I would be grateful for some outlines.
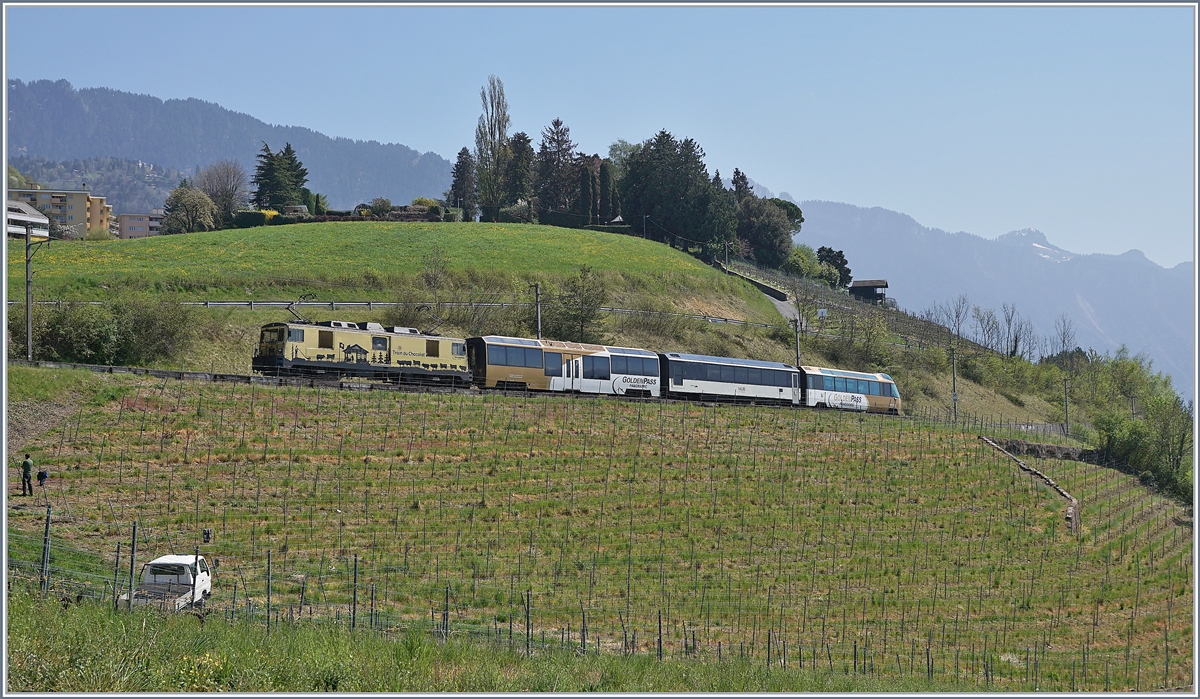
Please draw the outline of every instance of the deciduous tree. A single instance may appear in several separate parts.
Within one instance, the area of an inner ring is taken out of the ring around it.
[[[249,190],[246,172],[240,163],[232,159],[222,159],[199,171],[194,181],[194,185],[208,196],[217,208],[219,225],[228,226],[232,220],[233,214],[247,204]]]
[[[483,110],[477,123],[475,139],[475,155],[479,203],[486,211],[497,212],[503,201],[502,181],[508,154],[508,128],[510,120],[502,80],[490,74],[487,86],[481,87],[480,96]]]
[[[168,234],[192,232],[210,230],[215,227],[215,219],[218,214],[217,207],[207,195],[185,180],[168,195],[164,208],[163,231]]]

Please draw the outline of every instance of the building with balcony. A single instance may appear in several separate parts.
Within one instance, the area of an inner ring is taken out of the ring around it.
[[[133,239],[160,235],[164,213],[164,209],[153,209],[150,213],[122,214],[118,216],[118,231],[117,236],[121,239]]]
[[[86,189],[78,190],[57,190],[35,188],[31,189],[8,189],[8,199],[28,204],[48,216],[52,216],[64,230],[64,238],[82,238],[88,233],[107,233],[110,229],[110,219],[112,219],[112,207],[108,205],[104,196],[95,195]]]
[[[8,238],[25,239],[27,225],[30,227],[29,233],[31,239],[38,241],[49,240],[49,218],[35,208],[24,202],[11,200],[6,203],[6,222],[7,234]]]

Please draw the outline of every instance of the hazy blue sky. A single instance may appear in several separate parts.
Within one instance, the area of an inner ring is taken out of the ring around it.
[[[737,166],[758,182],[799,199],[821,199],[900,210],[928,226],[992,237],[1027,226],[1041,229],[1056,245],[1078,252],[1119,253],[1135,247],[1166,267],[1192,258],[1194,231],[1194,25],[1191,7],[843,8],[791,7],[594,8],[214,7],[6,8],[7,78],[66,79],[78,88],[100,86],[170,98],[197,97],[275,123],[310,127],[328,135],[401,143],[451,159],[460,147],[472,145],[481,87],[490,73],[504,80],[514,130],[536,135],[555,117],[563,118],[583,151],[604,153],[614,140],[642,141],[661,128],[699,141],[709,164],[727,178]]]

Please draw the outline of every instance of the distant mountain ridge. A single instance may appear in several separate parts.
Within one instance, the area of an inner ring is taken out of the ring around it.
[[[1171,375],[1175,389],[1186,399],[1193,398],[1194,310],[1192,285],[1194,262],[1184,262],[1166,270],[1135,249],[1119,255],[1072,253],[1051,244],[1043,233],[1033,228],[1010,232],[992,241],[966,232],[951,233],[923,226],[910,216],[878,207],[870,208],[825,201],[802,201],[805,223],[795,240],[816,247],[824,245],[844,251],[856,279],[885,278],[889,283],[888,294],[905,308],[916,312],[966,293],[973,304],[999,310],[1003,302],[1015,303],[1022,315],[1031,319],[1040,335],[1052,334],[1054,319],[1064,311],[1073,319],[1078,346],[1111,353],[1124,343],[1133,355],[1142,351],[1153,360],[1154,369]]]
[[[219,159],[233,158],[253,173],[255,158],[264,141],[276,150],[290,142],[309,172],[309,188],[325,194],[333,208],[347,208],[380,196],[405,204],[417,196],[439,197],[450,185],[451,163],[434,152],[422,153],[401,144],[333,138],[303,127],[270,125],[252,117],[195,98],[167,100],[104,88],[74,89],[67,80],[22,82],[11,78],[8,82],[8,144],[10,156],[40,156],[54,161],[110,157],[144,161],[190,173]]]

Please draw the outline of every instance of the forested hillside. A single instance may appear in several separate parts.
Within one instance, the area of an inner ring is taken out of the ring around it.
[[[9,165],[14,167],[26,178],[34,181],[46,188],[59,189],[81,189],[85,184],[89,190],[105,197],[115,214],[144,213],[156,208],[162,208],[170,191],[186,174],[176,168],[165,168],[141,161],[107,157],[54,161],[41,157],[18,156],[10,158]]]
[[[248,170],[253,170],[256,155],[264,141],[276,147],[290,142],[312,174],[310,188],[325,193],[334,208],[346,208],[378,196],[406,202],[417,196],[439,197],[449,186],[451,164],[436,153],[422,153],[401,144],[333,138],[307,128],[273,125],[198,99],[167,100],[102,88],[74,89],[68,81],[8,81],[8,142],[10,158],[40,156],[53,160],[112,157],[144,161],[194,174],[195,169],[227,157],[237,160]]]

